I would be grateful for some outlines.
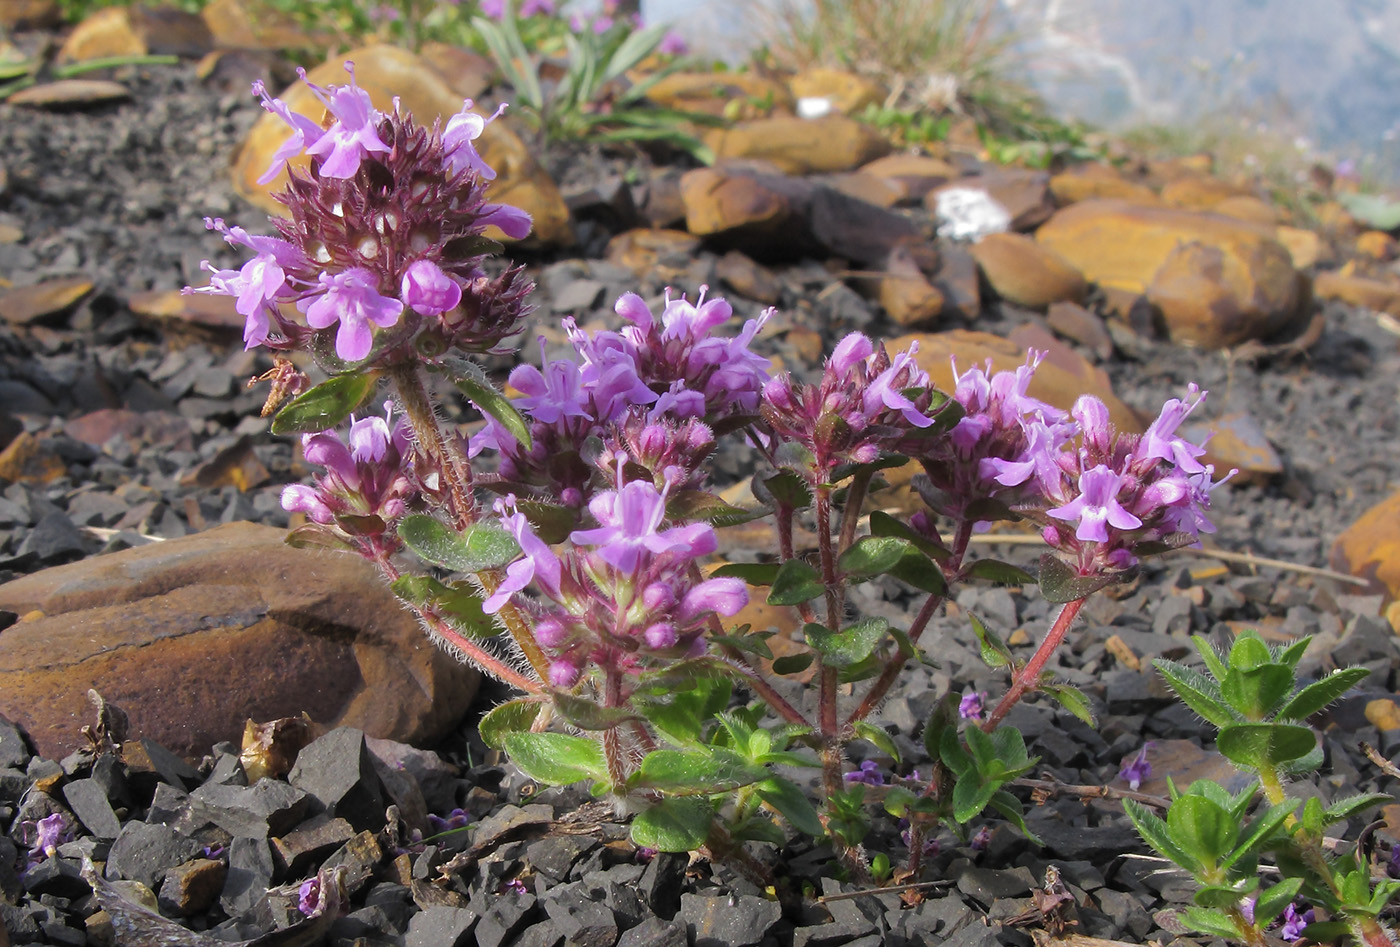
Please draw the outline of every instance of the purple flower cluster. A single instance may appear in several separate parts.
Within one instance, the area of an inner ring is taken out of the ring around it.
[[[697,579],[693,563],[717,549],[715,529],[707,523],[667,525],[666,492],[647,480],[624,481],[620,473],[616,489],[595,494],[587,508],[597,527],[573,531],[569,547],[562,557],[536,536],[526,517],[516,509],[514,496],[496,504],[503,523],[520,544],[523,556],[507,567],[506,578],[483,606],[493,614],[532,584],[549,603],[538,609],[534,630],[536,641],[551,654],[550,683],[561,688],[573,687],[589,665],[635,673],[647,666],[650,658],[678,657],[704,651],[703,632],[710,615],[733,616],[748,602],[744,581],[732,578]],[[626,467],[626,457],[619,457],[619,472]]]
[[[1291,942],[1302,939],[1304,930],[1309,925],[1316,921],[1314,909],[1307,907],[1300,911],[1294,903],[1290,903],[1286,908],[1282,918],[1283,923],[1280,932],[1280,936],[1283,940]]]
[[[885,786],[885,779],[877,763],[872,760],[866,760],[860,763],[859,769],[843,774],[843,780],[848,783],[859,783],[874,786]]]
[[[890,358],[883,345],[877,346],[863,334],[853,333],[844,338],[827,361],[821,380],[816,385],[798,383],[790,373],[773,378],[765,385],[760,415],[779,443],[793,444],[805,451],[804,462],[797,464],[800,473],[815,482],[824,480],[836,466],[845,462],[872,462],[884,451],[897,449],[913,430],[928,428],[935,423],[927,414],[931,400],[931,384],[927,374],[915,363],[916,344]]]
[[[985,696],[984,692],[969,690],[962,697],[959,703],[958,712],[960,718],[981,721],[985,708],[984,704]]]
[[[595,439],[607,447],[601,470],[611,475],[619,451],[653,474],[658,487],[695,479],[695,471],[714,446],[708,423],[754,412],[767,375],[768,360],[752,352],[750,346],[769,314],[747,321],[736,337],[717,336],[714,331],[732,317],[732,308],[722,298],[704,300],[704,287],[696,304],[668,295],[659,321],[634,293],[620,298],[615,310],[632,324],[619,331],[582,332],[570,319],[566,324],[577,358],[549,359],[542,351],[542,366],[520,365],[511,372],[509,384],[523,395],[514,403],[530,417],[532,445],[527,449],[493,418],[469,443],[468,455],[473,457],[487,449],[500,451],[499,478],[520,490],[541,490],[568,506],[581,507],[593,492],[597,469],[583,460]]]
[[[492,224],[514,239],[529,234],[530,216],[512,206],[485,202],[484,184],[495,176],[474,146],[490,119],[471,111],[470,101],[442,127],[425,129],[397,110],[388,116],[374,108],[367,92],[355,85],[352,66],[350,84],[325,88],[308,83],[331,119],[325,127],[294,111],[256,82],[253,88],[267,110],[283,119],[292,130],[259,182],[270,182],[300,154],[310,159],[305,171],[292,170],[288,188],[277,196],[291,216],[274,222],[280,236],[257,236],[213,218],[206,225],[255,255],[238,270],[208,268],[210,285],[185,291],[232,296],[245,322],[245,344],[281,350],[311,348],[315,339],[333,340],[336,357],[345,362],[361,362],[374,354],[377,362],[389,363],[434,356],[454,347],[473,352],[494,351],[521,327],[526,287],[517,268],[491,279],[480,267],[481,256],[491,245],[480,236]]]
[[[393,526],[423,490],[421,478],[426,460],[413,450],[405,418],[394,419],[392,402],[385,402],[385,416],[352,417],[347,443],[332,431],[304,435],[302,440],[305,459],[324,468],[312,486],[294,484],[284,487],[281,500],[284,510],[303,513],[314,523],[346,532],[371,558],[398,550],[399,542]]]
[[[1200,462],[1205,449],[1176,435],[1181,422],[1205,396],[1193,385],[1187,400],[1170,399],[1144,435],[1115,432],[1103,401],[1088,394],[1081,397],[1068,415],[1026,394],[1041,356],[1034,354],[1014,371],[993,373],[975,367],[958,375],[954,397],[965,413],[946,438],[930,440],[910,450],[922,464],[933,488],[923,491],[934,511],[960,519],[979,501],[995,499],[1017,513],[1045,521],[1043,536],[1049,545],[1072,555],[1081,575],[1124,570],[1138,562],[1134,547],[1153,542],[1181,543],[1197,541],[1199,533],[1214,531],[1208,517],[1213,468]]]

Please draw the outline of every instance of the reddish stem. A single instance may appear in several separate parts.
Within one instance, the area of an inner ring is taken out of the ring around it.
[[[1064,639],[1068,631],[1087,599],[1083,598],[1065,603],[1050,630],[1027,664],[1016,673],[1012,685],[983,726],[983,730],[990,733],[995,729],[1024,694],[1038,684],[1039,678],[1050,658]]]

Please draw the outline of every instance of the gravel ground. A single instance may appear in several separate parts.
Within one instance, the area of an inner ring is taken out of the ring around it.
[[[945,833],[925,877],[942,881],[913,909],[892,894],[817,901],[853,887],[833,879],[828,853],[805,842],[755,851],[806,894],[780,904],[727,867],[635,851],[611,816],[571,789],[540,791],[485,752],[468,724],[435,753],[376,743],[365,757],[355,734],[334,731],[304,751],[298,774],[266,791],[244,787],[233,746],[217,746],[196,770],[151,748],[146,762],[77,755],[60,762],[30,758],[17,732],[0,727],[0,913],[12,943],[103,943],[89,916],[101,906],[130,929],[119,944],[322,943],[341,945],[823,945],[1031,943],[1031,929],[1045,927],[1031,897],[1053,864],[1074,897],[1079,933],[1140,943],[1177,939],[1169,910],[1189,902],[1190,888],[1149,858],[1116,803],[1054,789],[1030,809],[1039,848],[1000,824],[979,852]],[[97,290],[60,322],[25,328],[0,325],[0,405],[34,431],[50,432],[69,473],[46,487],[12,484],[0,491],[0,581],[64,561],[241,518],[286,525],[276,497],[292,475],[292,448],[255,417],[262,397],[241,392],[242,382],[271,363],[231,341],[161,331],[128,310],[132,294],[198,282],[200,259],[231,266],[237,257],[201,225],[203,215],[258,220],[228,189],[225,157],[259,113],[252,97],[207,90],[186,66],[119,75],[134,91],[130,103],[62,114],[0,108],[1,223],[20,229],[24,239],[0,245],[0,274],[18,285],[80,275]],[[1013,713],[1052,784],[1117,786],[1119,764],[1153,742],[1151,793],[1213,765],[1199,722],[1126,659],[1114,636],[1138,659],[1185,656],[1188,633],[1226,637],[1243,625],[1319,637],[1304,664],[1306,674],[1362,662],[1377,673],[1326,715],[1324,774],[1297,788],[1326,798],[1394,787],[1356,749],[1363,739],[1392,756],[1400,741],[1366,721],[1365,699],[1393,693],[1400,651],[1379,613],[1380,600],[1333,581],[1183,553],[1146,566],[1134,585],[1097,598],[1056,672],[1089,693],[1100,723],[1093,729],[1037,701]],[[1211,411],[1251,414],[1283,458],[1286,472],[1265,485],[1230,486],[1217,493],[1218,546],[1320,567],[1336,534],[1393,489],[1400,459],[1396,414],[1400,361],[1396,340],[1367,312],[1329,305],[1322,339],[1304,353],[1229,359],[1129,337],[1105,366],[1122,398],[1149,413],[1192,380],[1211,390]],[[968,588],[933,626],[940,666],[911,669],[880,713],[905,758],[900,773],[925,763],[917,737],[921,723],[946,689],[1004,690],[981,663],[965,615],[971,610],[1029,647],[1048,623],[1049,607],[1034,588]],[[190,448],[91,446],[61,433],[66,420],[115,402],[139,410],[173,410],[191,423]],[[817,328],[828,342],[850,329],[895,334],[854,292],[820,293],[832,280],[813,263],[777,270],[785,311],[823,314]],[[290,918],[287,893],[262,893],[337,864],[347,868],[349,914],[297,941],[263,935]],[[530,257],[539,285],[541,326],[593,280],[592,306],[635,287],[629,274],[601,261]],[[107,862],[107,876],[143,880],[160,894],[160,909],[193,932],[181,935],[108,895],[96,899],[78,873],[83,855]],[[466,810],[473,828],[424,847],[385,828],[383,802],[413,797],[435,814]],[[27,868],[20,826],[50,813],[56,798],[35,789],[65,781],[67,805],[84,827],[51,858]],[[244,437],[268,478],[252,491],[184,485],[188,473]],[[907,622],[910,601],[894,585],[863,585],[854,604],[865,613]],[[1002,333],[1037,316],[994,307],[974,327]],[[872,848],[902,855],[897,826],[878,823]],[[702,252],[689,265],[694,284],[712,280],[719,258]],[[1013,561],[1033,561],[1029,549],[991,547]],[[720,465],[737,475],[742,456]],[[774,349],[794,364],[788,342]]]

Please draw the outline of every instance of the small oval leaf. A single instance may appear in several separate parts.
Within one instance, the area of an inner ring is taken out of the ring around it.
[[[374,372],[338,375],[296,396],[279,410],[271,425],[271,432],[279,435],[322,432],[333,428],[368,400],[377,385],[378,377]]]

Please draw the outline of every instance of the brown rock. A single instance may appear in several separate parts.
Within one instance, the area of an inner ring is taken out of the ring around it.
[[[1061,210],[1037,232],[1037,241],[1060,254],[1091,282],[1136,294],[1147,293],[1153,304],[1161,307],[1173,339],[1203,346],[1233,345],[1250,338],[1265,338],[1291,325],[1298,315],[1302,294],[1300,279],[1285,248],[1272,237],[1272,230],[1221,216],[1165,207],[1148,207],[1107,200],[1081,202]]]
[[[929,328],[945,309],[945,295],[929,281],[908,252],[898,251],[891,255],[886,265],[886,273],[877,282],[877,300],[895,325],[910,328]]]
[[[199,757],[213,742],[238,739],[246,721],[307,714],[329,727],[348,725],[397,742],[432,741],[456,723],[474,695],[477,676],[432,645],[368,564],[353,555],[294,549],[283,544],[283,530],[238,522],[186,537],[45,570],[0,586],[0,608],[22,614],[43,611],[0,631],[0,712],[24,726],[43,755],[58,758],[84,742],[79,728],[90,720],[86,692],[93,687],[129,714],[133,738],[148,737],[185,756]]]
[[[434,41],[423,44],[418,54],[448,81],[454,93],[465,99],[476,99],[489,88],[496,73],[495,67],[491,60],[472,50],[461,46]]]
[[[193,441],[189,422],[180,415],[160,412],[136,412],[123,409],[101,409],[70,420],[64,426],[64,434],[89,445],[100,447],[114,438],[119,438],[136,449],[154,445],[164,446],[174,450],[193,450]]]
[[[1285,247],[1289,253],[1295,268],[1301,271],[1312,267],[1325,257],[1330,259],[1331,252],[1317,233],[1311,230],[1286,226],[1279,226],[1276,231],[1276,237]]]
[[[807,120],[784,116],[738,123],[728,128],[713,129],[704,136],[704,140],[718,158],[762,159],[773,162],[782,173],[797,175],[850,171],[890,151],[890,143],[872,127],[841,115],[829,115],[819,119]]]
[[[123,101],[131,96],[126,86],[116,81],[87,79],[62,79],[25,88],[9,96],[5,101],[11,105],[54,110],[76,109],[81,107]]]
[[[1067,301],[1082,302],[1087,288],[1083,276],[1071,264],[1030,237],[1015,233],[989,234],[969,248],[991,288],[1002,298],[1016,305],[1032,309],[1044,309],[1053,303]]]
[[[1218,178],[1199,176],[1186,176],[1170,182],[1163,187],[1160,196],[1162,202],[1168,206],[1201,211],[1210,210],[1226,199],[1241,196],[1249,196],[1247,192]]]
[[[213,0],[201,10],[201,16],[218,46],[233,49],[239,48],[273,50],[294,49],[300,50],[323,49],[333,44],[332,38],[324,34],[312,34],[303,29],[288,15],[264,0]]]
[[[872,80],[844,70],[820,68],[811,68],[798,73],[788,80],[788,87],[794,99],[827,99],[835,111],[848,115],[861,111],[871,104],[878,104],[886,99],[887,91]]]
[[[637,228],[617,234],[607,244],[605,254],[607,261],[629,268],[639,277],[650,272],[663,282],[673,282],[685,272],[701,245],[700,239],[692,234],[677,230]]]
[[[164,326],[171,324],[187,324],[212,337],[228,341],[241,337],[246,319],[235,310],[236,300],[232,297],[207,294],[184,294],[177,290],[149,291],[133,294],[128,301],[129,308],[137,315]]]
[[[1349,304],[1400,317],[1400,288],[1383,281],[1361,277],[1349,276],[1330,271],[1316,274],[1313,283],[1313,295],[1320,300],[1338,300]]]
[[[796,217],[792,189],[778,190],[770,176],[731,173],[721,168],[701,168],[684,173],[680,182],[680,192],[685,205],[687,231],[703,237],[723,235],[771,239],[790,229]]]
[[[939,158],[903,152],[884,156],[860,167],[860,174],[873,176],[895,184],[902,189],[902,200],[922,200],[925,195],[936,188],[961,177],[961,173],[955,166]]]
[[[64,62],[86,61],[100,58],[147,55],[149,51],[133,20],[131,9],[127,7],[107,7],[95,11],[83,19],[68,36],[58,54],[58,60]]]
[[[201,858],[193,860],[168,870],[165,874],[158,897],[162,906],[177,916],[189,916],[205,912],[219,897],[223,889],[228,867],[224,861]]]
[[[1087,200],[1106,198],[1120,199],[1139,204],[1155,204],[1160,202],[1155,192],[1145,184],[1125,179],[1115,167],[1099,162],[1086,162],[1050,178],[1049,186],[1055,201],[1062,206]]]
[[[1341,235],[1357,233],[1361,228],[1357,221],[1345,207],[1336,201],[1326,201],[1313,208],[1313,213],[1320,227],[1324,232],[1336,235]]]
[[[959,180],[944,187],[964,187],[982,189],[1006,209],[1011,217],[1011,229],[1023,232],[1033,230],[1050,218],[1056,209],[1049,190],[1049,176],[1043,172],[1014,169],[999,169]],[[938,193],[945,188],[941,187],[924,196],[925,207],[932,212],[936,211]]]
[[[393,46],[375,45],[344,53],[310,71],[308,79],[318,85],[342,85],[349,81],[342,64],[353,60],[357,84],[368,92],[376,109],[391,110],[393,96],[399,96],[403,108],[412,113],[417,121],[430,126],[436,117],[445,121],[462,108],[462,98],[434,68],[408,51]],[[569,245],[573,239],[565,203],[555,183],[538,163],[529,147],[501,119],[490,123],[478,141],[479,151],[499,175],[487,190],[490,200],[520,207],[533,215],[534,227],[530,239],[549,245]],[[238,193],[273,215],[286,210],[270,196],[286,184],[285,170],[268,185],[257,185],[273,154],[289,135],[283,120],[269,113],[259,117],[234,158],[233,183]],[[319,118],[324,108],[304,83],[297,81],[278,96],[295,112]],[[308,159],[302,156],[291,163],[304,169]]]
[[[179,481],[182,486],[196,486],[212,489],[232,486],[241,492],[247,492],[270,481],[271,476],[254,451],[254,437],[244,434],[233,444],[220,451],[213,457],[199,464]]]
[[[1375,230],[1370,230],[1359,235],[1356,240],[1356,249],[1358,254],[1383,262],[1387,262],[1395,258],[1397,250],[1397,242],[1395,238],[1386,232]]]
[[[1383,592],[1389,601],[1400,599],[1400,490],[1365,512],[1336,539],[1329,554],[1332,568],[1370,580],[1373,592]]]
[[[1049,306],[1047,313],[1047,323],[1053,331],[1082,345],[1101,360],[1106,360],[1112,356],[1114,349],[1112,338],[1100,316],[1073,302],[1058,302]]]
[[[944,297],[944,311],[971,320],[981,313],[981,293],[978,269],[976,262],[970,253],[960,245],[950,244],[942,248],[938,256],[937,266],[932,272],[930,281]]]
[[[0,6],[0,27],[13,30],[27,30],[50,29],[58,25],[62,17],[62,13],[55,0],[5,0]]]
[[[735,119],[756,117],[776,111],[791,114],[795,104],[791,94],[784,83],[746,72],[678,72],[663,78],[650,87],[646,96],[648,100],[663,107]],[[732,107],[732,103],[739,103],[737,108]]]
[[[1182,436],[1196,443],[1206,442],[1207,453],[1204,462],[1215,465],[1217,472],[1222,474],[1232,469],[1240,470],[1235,482],[1261,484],[1284,471],[1282,461],[1257,421],[1250,415],[1243,413],[1232,413],[1209,421],[1183,424],[1181,431]]]
[[[892,180],[857,171],[853,173],[833,175],[825,179],[827,185],[843,194],[871,204],[886,208],[892,207],[904,200],[907,195],[906,189]]]
[[[68,278],[48,281],[30,286],[15,288],[0,295],[0,319],[13,325],[28,325],[39,322],[51,317],[63,315],[92,291],[93,283],[81,278]]]
[[[27,432],[22,432],[10,442],[0,454],[0,481],[32,483],[41,485],[51,483],[67,474],[67,465],[47,441]]]
[[[1251,195],[1241,195],[1223,199],[1209,208],[1211,212],[1236,219],[1266,226],[1276,225],[1279,221],[1279,213],[1277,208],[1265,201]]]
[[[737,250],[731,250],[721,257],[716,268],[716,274],[722,286],[731,291],[752,300],[769,305],[775,305],[781,297],[782,282],[771,270]]]
[[[0,245],[11,244],[20,242],[24,237],[24,232],[19,228],[11,224],[5,223],[0,223]]]

